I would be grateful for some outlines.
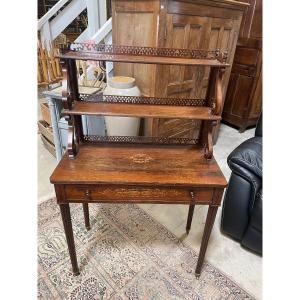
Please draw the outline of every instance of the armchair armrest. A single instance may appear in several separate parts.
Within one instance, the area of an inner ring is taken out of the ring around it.
[[[249,213],[252,209],[254,204],[257,191],[261,188],[262,184],[262,137],[254,137],[247,140],[237,147],[228,157],[227,162],[233,173],[240,176],[250,183],[252,190],[250,198],[249,206]]]
[[[227,160],[228,164],[232,171],[248,179],[253,180],[253,178],[248,178],[251,174],[255,175],[254,177],[262,178],[262,137],[253,137],[244,142],[240,145],[229,155]]]

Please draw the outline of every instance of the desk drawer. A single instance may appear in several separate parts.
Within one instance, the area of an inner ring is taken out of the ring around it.
[[[157,203],[191,203],[191,202],[207,204],[212,201],[213,189],[208,188],[196,190],[180,189],[180,188],[148,187],[114,186],[86,185],[66,185],[64,189],[65,193],[66,202],[80,202],[84,201],[91,202],[116,202]]]

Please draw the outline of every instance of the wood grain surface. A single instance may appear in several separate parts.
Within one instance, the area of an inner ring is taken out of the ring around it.
[[[182,106],[156,105],[137,104],[115,103],[93,103],[81,102],[79,101],[74,103],[72,110],[63,110],[62,113],[66,115],[101,115],[108,116],[147,117],[151,117],[166,118],[170,119],[174,118],[181,119],[188,119],[211,120],[219,120],[222,118],[217,115],[212,115],[210,107]]]
[[[133,145],[96,145],[82,144],[79,152],[74,160],[70,159],[65,155],[59,163],[52,175],[50,179],[51,183],[60,184],[99,184],[152,186],[187,187],[226,187],[227,183],[225,178],[213,157],[211,160],[205,160],[203,150],[196,146],[177,146]]]

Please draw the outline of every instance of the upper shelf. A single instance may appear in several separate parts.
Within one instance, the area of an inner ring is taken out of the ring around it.
[[[98,45],[83,43],[74,43],[72,44],[61,48],[59,57],[63,59],[92,60],[99,60],[115,62],[134,63],[153,64],[176,65],[204,66],[217,67],[227,67],[230,65],[226,63],[227,57],[227,51],[221,52],[218,50],[197,50],[166,48],[140,47],[134,46],[125,46],[98,44]]]

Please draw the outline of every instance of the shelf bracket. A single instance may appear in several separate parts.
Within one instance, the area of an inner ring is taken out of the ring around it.
[[[223,68],[218,68],[215,75],[215,89],[214,93],[215,97],[214,96],[215,100],[213,107],[213,114],[215,115],[219,115],[221,114],[223,99],[223,86],[222,86],[225,69]]]
[[[67,60],[61,60],[60,63],[61,63],[63,79],[62,80],[62,98],[63,108],[66,109],[71,109],[72,107],[72,100],[69,91],[69,79],[68,64]]]
[[[212,139],[213,133],[213,127],[217,125],[217,121],[203,121],[203,122],[200,133],[199,140],[202,145],[203,145],[204,149],[204,157],[207,159],[211,159],[213,156],[213,137]]]
[[[67,116],[65,117],[68,124],[67,146],[67,149],[68,157],[73,160],[78,152],[79,145],[78,140],[78,133],[75,126],[74,125],[74,117],[72,116]]]
[[[212,126],[209,126],[209,129],[207,133],[207,141],[205,145],[204,152],[204,157],[207,159],[211,159],[213,156],[213,148],[212,131]]]

